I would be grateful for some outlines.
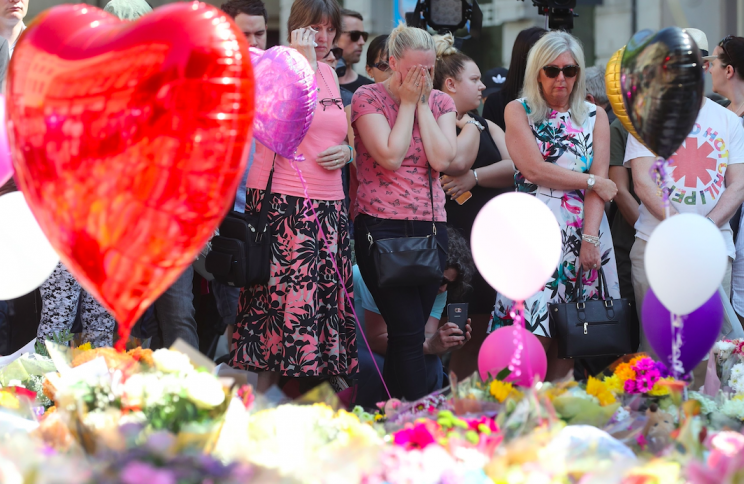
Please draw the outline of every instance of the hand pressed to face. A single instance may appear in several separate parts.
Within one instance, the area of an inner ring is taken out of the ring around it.
[[[539,72],[538,81],[542,88],[543,97],[551,108],[562,111],[568,107],[570,96],[576,81],[576,77],[566,77],[563,72],[559,73],[557,77],[553,78],[548,77],[542,68]],[[564,52],[551,62],[546,65],[561,68],[577,65],[577,63],[570,52]]]

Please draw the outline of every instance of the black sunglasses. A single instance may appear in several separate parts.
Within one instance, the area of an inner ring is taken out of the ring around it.
[[[332,54],[336,60],[338,60],[342,57],[343,51],[343,49],[339,47],[335,47],[330,49],[328,53],[326,54],[326,58]]]
[[[341,33],[349,34],[351,42],[357,42],[361,36],[363,38],[365,42],[366,42],[369,36],[369,33],[363,31],[354,30],[350,31],[344,31]]]
[[[387,72],[390,68],[389,63],[384,61],[379,61],[371,66],[383,72]]]
[[[342,99],[340,98],[326,98],[319,100],[319,104],[323,106],[323,111],[325,111],[327,106],[328,107],[334,105],[335,105],[341,110],[343,110],[343,106]]]
[[[545,66],[542,68],[544,72],[547,77],[552,79],[557,77],[562,71],[566,78],[573,78],[578,74],[579,70],[579,66],[573,65],[569,65],[562,68],[555,66]]]

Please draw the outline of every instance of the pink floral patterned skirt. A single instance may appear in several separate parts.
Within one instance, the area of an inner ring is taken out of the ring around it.
[[[254,371],[276,371],[285,376],[296,377],[350,375],[357,372],[356,328],[353,313],[347,302],[343,289],[344,284],[353,298],[352,273],[348,218],[343,201],[309,200],[317,213],[328,243],[322,238],[312,212],[306,204],[307,199],[272,193],[268,217],[272,235],[271,275],[268,285],[255,285],[241,290],[238,314],[233,340],[236,345],[231,353],[231,366]],[[264,190],[247,189],[246,212],[260,211]],[[342,275],[340,281],[332,263],[333,257]]]

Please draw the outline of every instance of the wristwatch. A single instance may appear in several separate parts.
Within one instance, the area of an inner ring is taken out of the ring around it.
[[[476,126],[479,130],[481,132],[483,132],[485,128],[478,120],[475,119],[471,119],[467,121],[466,124],[472,124]]]
[[[587,182],[587,188],[588,190],[592,190],[594,188],[595,184],[595,176],[596,175],[590,174],[588,179]]]

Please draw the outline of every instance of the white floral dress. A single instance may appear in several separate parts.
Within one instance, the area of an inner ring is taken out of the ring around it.
[[[563,191],[535,185],[526,179],[520,172],[516,170],[515,179],[517,191],[532,194],[545,203],[553,212],[561,228],[563,245],[559,264],[543,290],[525,301],[524,317],[527,328],[536,335],[550,337],[548,314],[548,304],[574,301],[577,271],[580,267],[579,256],[581,247],[584,212],[584,190]],[[593,131],[596,118],[596,107],[588,103],[591,111],[582,125],[573,125],[570,112],[564,113],[553,111],[548,120],[536,125],[530,122],[531,129],[545,161],[573,171],[584,173],[590,169],[593,159]],[[613,245],[607,217],[603,214],[599,232],[601,261],[608,287],[610,298],[620,298],[619,285]],[[493,317],[488,332],[512,322],[510,314],[514,302],[501,294],[497,294]],[[583,274],[586,299],[598,298],[598,269]],[[528,114],[530,109],[525,99],[520,100]]]

